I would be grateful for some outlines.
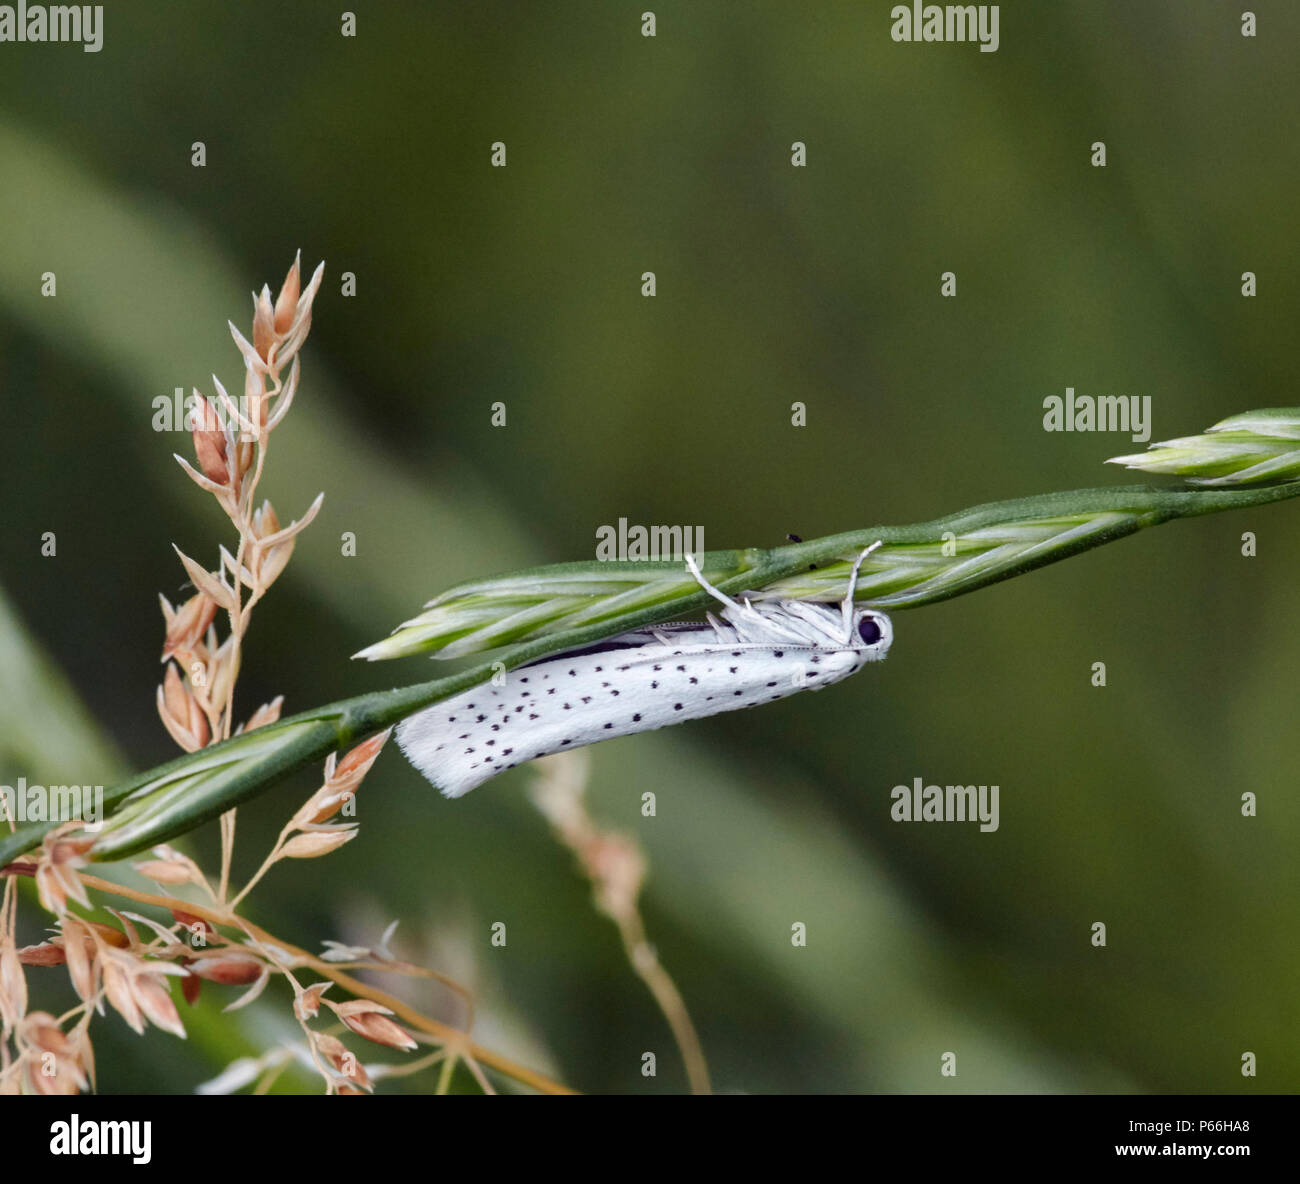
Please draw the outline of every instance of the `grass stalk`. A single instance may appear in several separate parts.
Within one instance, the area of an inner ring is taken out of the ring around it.
[[[95,860],[119,859],[181,834],[262,792],[289,774],[380,731],[424,707],[489,680],[494,673],[636,628],[695,613],[710,600],[676,561],[588,561],[539,567],[454,587],[388,638],[360,654],[370,660],[426,652],[442,658],[496,650],[495,659],[446,677],[324,705],[177,758],[106,791],[104,804],[113,811],[89,854]],[[964,595],[1176,519],[1262,506],[1300,496],[1300,484],[1289,470],[1276,471],[1279,483],[1259,484],[1255,464],[1276,455],[1277,442],[1300,436],[1300,408],[1236,416],[1225,424],[1250,420],[1256,459],[1237,453],[1238,485],[1220,471],[1214,488],[1165,488],[1143,485],[1075,490],[981,505],[932,521],[902,526],[883,525],[774,548],[707,552],[700,561],[706,576],[725,593],[831,601],[842,597],[851,561],[867,544],[883,541],[864,567],[857,594],[860,602],[892,610],[918,607]],[[1150,467],[1194,479],[1219,445],[1213,433],[1179,441],[1176,460],[1164,445],[1152,445]],[[0,867],[37,844],[52,824],[32,823],[0,838]],[[1124,457],[1117,460],[1132,465],[1143,457]]]

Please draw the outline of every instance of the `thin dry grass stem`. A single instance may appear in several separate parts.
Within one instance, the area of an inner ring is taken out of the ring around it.
[[[584,799],[589,767],[588,752],[581,750],[538,759],[539,773],[533,787],[533,802],[550,823],[558,839],[574,853],[580,866],[592,883],[595,906],[616,923],[631,968],[645,983],[668,1022],[683,1059],[693,1094],[711,1093],[709,1072],[701,1043],[680,991],[661,963],[646,933],[637,903],[647,870],[647,861],[638,844],[627,835],[599,827],[587,811]]]
[[[449,1058],[445,1049],[436,1049],[422,1058],[418,1058],[402,1065],[394,1065],[366,1066],[372,1080],[410,1076],[431,1068]]]
[[[268,1067],[264,1074],[255,1082],[254,1087],[250,1092],[255,1096],[263,1096],[269,1093],[272,1088],[288,1067],[291,1059],[286,1055],[277,1063]]]
[[[281,831],[272,849],[258,869],[231,902],[231,908],[235,909],[275,863],[287,858],[314,858],[328,854],[356,836],[357,823],[332,823],[327,820],[341,812],[352,817],[356,789],[377,758],[391,733],[389,729],[370,738],[349,752],[340,764],[335,753],[327,759],[323,784],[294,815]]]
[[[464,1060],[485,1092],[494,1092],[479,1064],[545,1093],[569,1090],[471,1041],[473,995],[445,975],[402,961],[387,948],[392,926],[372,949],[329,942],[322,958],[274,937],[239,914],[251,891],[279,862],[326,857],[356,837],[355,795],[389,738],[387,730],[326,761],[322,783],[286,823],[269,853],[232,900],[231,887],[236,813],[221,815],[221,862],[216,885],[189,856],[160,844],[134,868],[168,894],[145,893],[84,872],[94,840],[76,821],[52,828],[36,850],[0,870],[0,1093],[75,1093],[95,1086],[89,1025],[111,1008],[139,1035],[150,1025],[184,1039],[186,1029],[167,983],[178,978],[184,1000],[195,1005],[204,987],[243,989],[223,1010],[232,1012],[255,1002],[275,979],[289,984],[302,1044],[269,1049],[262,1057],[236,1061],[203,1092],[221,1092],[246,1086],[265,1093],[294,1062],[314,1068],[329,1094],[366,1093],[378,1078]],[[266,286],[255,297],[251,342],[230,326],[245,366],[244,397],[237,405],[214,376],[216,403],[198,400],[193,428],[195,463],[177,458],[195,483],[215,498],[239,534],[235,553],[221,546],[215,571],[177,551],[195,594],[177,608],[161,597],[165,628],[162,658],[167,668],[156,696],[159,715],[172,738],[187,754],[279,721],[283,698],[277,696],[234,729],[234,693],[252,610],[283,571],[299,534],[320,510],[320,495],[299,520],[283,527],[269,501],[256,502],[271,433],[281,423],[299,387],[300,359],[324,265],[303,290],[296,258],[274,303]],[[440,1024],[387,993],[346,973],[347,968],[429,979],[454,991],[468,1004],[465,1030]],[[59,1017],[29,1007],[25,968],[65,966],[80,1003]],[[18,877],[33,876],[41,905],[56,917],[53,935],[40,945],[19,948],[15,939]],[[109,911],[116,925],[90,921],[71,907],[91,908],[90,891],[164,911],[166,923],[137,912]],[[409,1054],[423,1043],[437,1046],[434,1055],[366,1069],[345,1037]],[[228,635],[218,639],[217,618],[224,612]],[[175,895],[183,889],[202,896],[202,902]]]
[[[479,1065],[472,1055],[467,1052],[462,1054],[462,1058],[484,1093],[491,1095],[497,1091],[492,1087]]]
[[[449,1094],[456,1066],[463,1062],[485,1094],[493,1095],[497,1092],[490,1083],[479,1064],[469,1050],[463,1049],[456,1052],[452,1050],[440,1055],[442,1069],[435,1091],[437,1095]]]

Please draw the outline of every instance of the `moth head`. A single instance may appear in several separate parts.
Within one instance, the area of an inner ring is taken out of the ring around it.
[[[865,609],[854,612],[853,621],[855,641],[864,647],[884,653],[892,643],[892,623],[885,614],[873,610]]]

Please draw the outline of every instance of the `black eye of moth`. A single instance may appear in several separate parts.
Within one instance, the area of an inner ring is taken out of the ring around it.
[[[861,620],[858,627],[858,632],[861,639],[866,645],[872,645],[880,641],[882,637],[882,631],[874,618],[868,616]]]

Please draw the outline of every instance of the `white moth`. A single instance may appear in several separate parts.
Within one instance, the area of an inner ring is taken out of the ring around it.
[[[849,677],[869,661],[884,659],[893,639],[888,616],[852,605],[860,566],[879,541],[860,554],[851,572],[847,594],[840,607],[788,599],[771,604],[737,603],[709,584],[690,555],[685,564],[699,584],[722,604],[722,621],[707,613],[707,623],[675,623],[631,631],[585,648],[551,656],[511,671],[508,686],[480,685],[422,710],[397,725],[397,740],[408,759],[444,796],[459,797],[491,777],[535,757],[783,698],[803,690],[815,690]]]

